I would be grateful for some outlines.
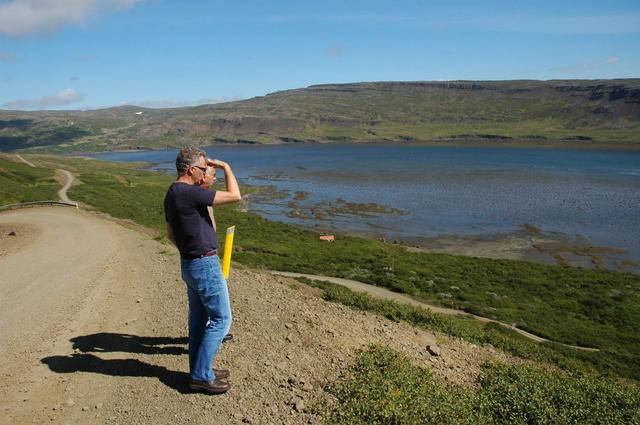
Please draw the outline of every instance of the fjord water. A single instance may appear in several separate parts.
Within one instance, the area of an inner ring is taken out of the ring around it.
[[[596,245],[628,250],[630,259],[640,260],[640,150],[573,149],[516,147],[421,146],[330,144],[251,146],[225,145],[205,148],[209,156],[229,162],[242,183],[261,186],[270,185],[280,191],[279,196],[250,198],[250,209],[271,219],[321,228],[363,233],[390,238],[429,237],[440,235],[482,235],[510,232],[527,223],[548,232],[558,232],[571,237],[579,236]],[[291,214],[292,205],[307,209],[320,202],[335,203],[336,199],[363,204],[373,203],[403,210],[406,214],[372,214],[365,216],[339,212],[320,221],[310,216]],[[154,169],[175,173],[174,163],[177,149],[163,151],[112,153],[91,155],[100,159],[124,161],[145,161],[155,163]],[[297,191],[309,194],[294,200]]]

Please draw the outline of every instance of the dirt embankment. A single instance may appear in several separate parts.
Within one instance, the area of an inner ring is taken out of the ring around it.
[[[223,346],[216,366],[230,368],[232,389],[226,395],[210,396],[188,390],[188,364],[186,348],[186,294],[180,278],[177,252],[143,234],[80,210],[51,207],[0,213],[0,231],[15,228],[16,235],[0,238],[0,351],[4,361],[0,364],[0,423],[162,424],[167,423],[315,423],[319,420],[308,409],[323,394],[322,385],[348,366],[357,349],[379,342],[410,355],[416,364],[430,368],[438,375],[454,383],[471,385],[485,359],[511,360],[492,350],[416,329],[321,300],[315,290],[284,277],[276,277],[264,272],[234,269],[229,283],[234,312],[233,341]],[[426,348],[437,340],[442,353],[431,357]]]

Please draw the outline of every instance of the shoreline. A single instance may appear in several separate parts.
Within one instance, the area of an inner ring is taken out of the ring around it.
[[[410,252],[419,252],[494,259],[524,261],[547,265],[607,270],[637,274],[640,274],[640,259],[630,259],[628,251],[618,248],[592,244],[582,235],[570,236],[559,232],[545,231],[531,224],[521,224],[518,229],[512,231],[471,235],[445,234],[434,236],[406,236],[390,237],[391,231],[385,235],[376,232],[354,231],[337,231],[317,223],[307,226],[284,222],[284,224],[325,233],[360,237],[406,248]]]
[[[401,147],[405,146],[409,147],[422,146],[434,147],[507,148],[536,148],[554,150],[568,149],[573,150],[598,150],[627,151],[640,151],[640,142],[567,141],[551,140],[532,140],[515,138],[501,141],[476,139],[466,141],[444,140],[428,140],[400,141],[382,140],[378,141],[366,140],[355,140],[350,142],[325,140],[320,141],[296,143],[296,146],[343,145],[365,146],[369,145]],[[181,146],[160,148],[126,149],[117,149],[100,151],[60,153],[53,151],[40,150],[36,151],[24,150],[17,150],[12,153],[37,154],[50,154],[68,156],[80,156],[85,157],[91,155],[129,153],[156,152],[177,149]],[[197,145],[201,148],[217,148],[236,147],[249,148],[279,146],[290,146],[292,143],[282,142],[249,144],[238,142],[229,142],[224,143]]]

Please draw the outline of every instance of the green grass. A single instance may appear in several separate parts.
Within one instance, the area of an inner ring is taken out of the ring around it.
[[[16,162],[17,158],[7,155],[0,155],[0,205],[4,205],[24,202],[54,200],[58,199],[57,192],[60,186],[53,176],[53,170],[38,168],[33,168],[22,162]]]
[[[333,283],[302,278],[297,278],[300,282],[323,289],[323,297],[326,301],[341,303],[354,309],[372,312],[393,321],[403,321],[420,328],[437,331],[478,344],[489,344],[511,355],[544,363],[553,364],[565,370],[586,371],[612,376],[638,377],[637,370],[639,366],[637,356],[620,356],[616,351],[604,350],[596,352],[581,351],[550,342],[540,343],[533,341],[514,331],[495,323],[485,323],[468,317],[437,314],[422,308],[374,298],[365,293],[357,292]]]
[[[594,355],[551,345],[535,355],[566,367],[588,365],[604,373],[613,373],[638,379],[640,374],[640,276],[618,272],[542,265],[526,262],[410,252],[402,247],[362,238],[338,235],[336,242],[329,244],[319,241],[316,232],[263,219],[255,214],[237,211],[234,206],[216,207],[216,218],[219,228],[219,241],[224,242],[224,228],[236,224],[234,261],[253,267],[348,278],[380,286],[415,297],[429,303],[460,309],[509,323],[559,342],[601,348],[600,354]],[[143,164],[123,164],[68,157],[29,156],[47,171],[39,171],[18,163],[3,166],[21,171],[5,175],[6,181],[27,192],[35,190],[33,178],[21,173],[36,173],[42,181],[42,188],[52,189],[47,180],[55,168],[64,168],[74,173],[82,184],[72,187],[69,193],[70,198],[119,218],[128,219],[154,230],[158,236],[164,234],[163,198],[173,177],[138,169]],[[536,352],[536,344],[523,345],[502,329],[492,329],[491,343],[515,354],[526,356],[526,352]],[[473,324],[454,331],[461,335],[467,333],[477,339]],[[11,193],[18,193],[21,189],[13,189]]]
[[[640,424],[640,388],[635,384],[627,384],[611,380],[602,380],[592,375],[574,375],[533,366],[492,364],[485,364],[479,383],[479,389],[474,391],[442,383],[427,370],[414,366],[408,358],[385,347],[373,346],[358,355],[356,361],[341,379],[328,386],[327,390],[335,399],[335,403],[318,404],[315,411],[323,416],[327,424],[367,425],[374,424],[428,424],[433,423],[468,424]]]

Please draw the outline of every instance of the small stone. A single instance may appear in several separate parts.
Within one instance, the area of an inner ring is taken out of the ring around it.
[[[307,382],[305,384],[304,382],[303,388],[302,386],[303,391],[310,392],[313,390],[313,385],[311,383]]]
[[[14,231],[12,231],[7,234],[10,236],[15,236],[18,234]]]
[[[281,362],[276,365],[276,369],[281,370],[285,370],[287,366],[287,363],[283,361],[284,362]]]
[[[101,409],[103,407],[103,403],[98,403],[95,405],[95,409]]]
[[[292,325],[289,323],[285,323],[285,328],[290,329],[292,328]]]
[[[138,298],[136,301],[136,303],[140,303],[144,300],[142,298]]]
[[[440,354],[440,348],[435,344],[431,344],[427,346],[427,351],[433,356],[439,356]]]
[[[302,399],[298,399],[294,404],[294,407],[297,412],[303,412],[305,407],[304,401]]]
[[[293,341],[293,338],[291,334],[288,334],[286,337],[286,341],[290,343],[294,342]]]
[[[84,411],[88,411],[89,409],[89,407],[87,406],[83,406],[81,410]]]
[[[68,399],[65,403],[66,406],[70,407],[75,405],[75,404],[74,400],[70,399]]]

